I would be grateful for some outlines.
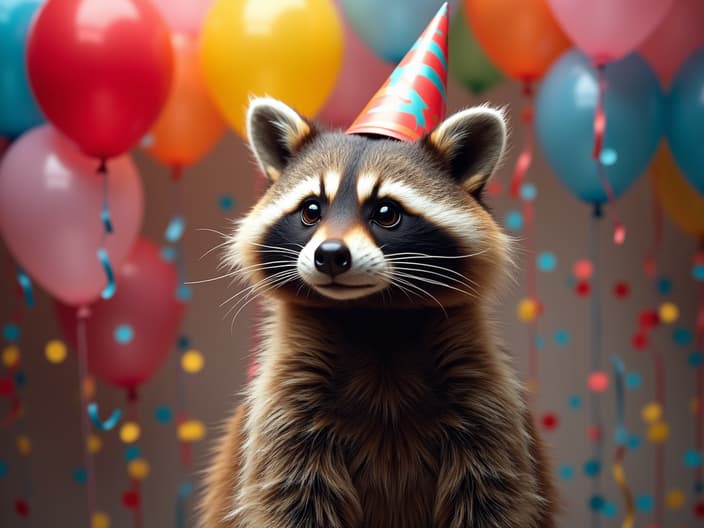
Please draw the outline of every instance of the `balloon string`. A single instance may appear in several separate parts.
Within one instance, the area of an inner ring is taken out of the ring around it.
[[[622,361],[618,356],[613,356],[612,361],[614,373],[614,383],[616,400],[617,422],[617,447],[612,468],[612,475],[620,490],[624,500],[626,513],[623,521],[621,525],[622,528],[633,528],[635,517],[635,506],[632,493],[628,485],[623,464],[626,453],[626,449],[624,444],[627,434],[627,430],[625,424],[625,396],[624,385],[625,367]]]
[[[34,304],[34,299],[33,292],[32,283],[29,277],[23,269],[19,266],[17,266],[17,282],[22,290],[23,295],[25,304],[28,308],[33,308]]]
[[[655,472],[654,493],[656,498],[655,503],[655,522],[657,527],[662,528],[664,519],[664,495],[665,473],[665,451],[663,443],[658,443],[655,447]],[[653,366],[655,378],[655,389],[656,401],[659,405],[661,409],[665,409],[665,373],[664,364],[661,353],[658,350],[652,349],[653,361]]]
[[[593,267],[593,284],[591,308],[591,372],[598,372],[601,368],[601,361],[602,351],[601,346],[602,324],[602,314],[600,289],[601,271],[600,250],[599,245],[600,223],[602,216],[602,210],[600,204],[595,204],[591,224],[591,259]],[[592,392],[590,400],[591,404],[592,425],[596,435],[592,438],[593,444],[593,458],[600,466],[602,458],[602,423],[600,399],[597,392]],[[601,483],[601,474],[594,476],[592,483],[592,496],[600,495]],[[592,526],[596,528],[600,527],[600,515],[595,510],[592,514]]]
[[[84,455],[84,462],[86,473],[86,482],[88,526],[92,526],[92,520],[96,510],[96,489],[94,460],[89,447],[89,437],[91,433],[91,427],[88,413],[84,411],[88,406],[86,388],[88,376],[87,367],[87,320],[90,315],[90,311],[88,307],[84,306],[77,309],[77,328],[79,379],[80,383],[81,425]]]
[[[110,262],[109,255],[105,247],[106,237],[114,232],[109,206],[109,195],[107,165],[105,159],[101,159],[100,164],[97,170],[102,179],[102,198],[101,219],[104,229],[99,248],[97,251],[97,257],[103,268],[107,283],[101,294],[101,298],[106,299],[112,298],[116,290],[116,285],[114,273]]]
[[[704,452],[704,366],[698,365],[696,373],[696,409],[695,444],[696,451],[700,453]],[[699,304],[696,322],[696,341],[697,349],[701,351],[704,350],[704,282],[699,287]],[[696,469],[696,474],[697,484],[704,486],[703,475],[704,477],[704,467],[700,464]],[[695,262],[704,264],[704,240],[700,244],[701,248],[695,258]]]
[[[534,133],[533,129],[534,103],[534,94],[532,84],[530,80],[525,80],[523,86],[524,106],[521,116],[524,139],[522,150],[517,160],[511,180],[510,191],[511,197],[515,199],[519,197],[520,190],[527,172],[532,164],[533,156]]]
[[[141,493],[141,486],[139,478],[131,478],[131,490],[138,498],[137,503],[133,510],[133,528],[142,528],[143,524],[143,499]],[[139,425],[138,404],[138,394],[136,388],[132,387],[127,390],[126,397],[128,420]]]
[[[603,155],[604,153],[603,147],[607,124],[607,115],[605,109],[605,98],[607,87],[604,64],[597,64],[598,80],[598,94],[594,120],[594,142],[592,156],[596,163],[598,173],[609,203],[615,204],[615,196],[604,165]],[[616,245],[623,245],[626,235],[626,228],[614,207],[612,214],[614,227],[613,240]]]

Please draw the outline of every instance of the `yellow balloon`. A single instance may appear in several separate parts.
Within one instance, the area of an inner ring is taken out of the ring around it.
[[[201,63],[207,86],[219,110],[240,135],[245,136],[245,112],[251,96],[269,96],[282,100],[305,116],[314,117],[331,93],[338,77],[343,57],[343,37],[341,21],[331,0],[215,0],[203,24],[200,49]]]
[[[654,160],[650,171],[652,187],[663,210],[674,223],[684,231],[697,237],[704,237],[704,196],[696,191],[684,178],[678,169],[668,146],[663,142]]]

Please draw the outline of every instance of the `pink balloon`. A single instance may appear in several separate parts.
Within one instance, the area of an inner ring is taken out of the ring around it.
[[[639,51],[654,68],[664,85],[668,86],[681,65],[690,54],[700,47],[704,47],[704,0],[675,0],[673,7],[662,22],[640,47]]]
[[[328,125],[345,129],[351,124],[374,94],[380,88],[392,71],[393,65],[385,62],[376,56],[363,42],[341,13],[343,23],[345,54],[343,60],[343,65],[335,89],[318,116],[321,121]],[[336,6],[340,11],[339,2],[335,1]]]
[[[564,30],[577,46],[597,63],[605,63],[619,59],[636,49],[655,29],[666,16],[674,0],[548,0],[554,15]]]
[[[213,0],[151,0],[173,31],[181,32],[196,36],[200,33],[202,22]]]
[[[61,135],[48,124],[33,129],[19,138],[7,151],[0,167],[0,231],[14,257],[33,279],[53,296],[68,304],[79,306],[92,302],[99,296],[107,281],[97,255],[104,229],[100,216],[102,201],[102,178],[96,174],[97,162],[81,153],[77,146]],[[140,229],[143,213],[143,191],[137,170],[130,157],[123,155],[108,162],[108,178],[109,200],[114,232],[106,238],[105,246],[114,269],[118,268],[128,253]]]
[[[177,339],[186,305],[176,299],[178,275],[174,265],[162,259],[158,245],[142,237],[134,245],[129,255],[117,272],[117,279],[120,285],[113,298],[106,300],[100,299],[92,305],[86,323],[88,369],[98,378],[120,387],[131,388],[147,381],[153,376],[168,356]],[[56,311],[59,323],[69,342],[76,344],[77,330],[77,308],[56,302]]]

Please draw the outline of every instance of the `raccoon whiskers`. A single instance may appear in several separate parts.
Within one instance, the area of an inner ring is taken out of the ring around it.
[[[386,255],[387,260],[402,259],[418,258],[441,259],[464,259],[478,256],[487,252],[491,248],[487,248],[474,253],[462,255],[432,255],[423,253],[411,252],[403,252],[393,253]]]
[[[411,265],[426,268],[439,270],[443,272],[451,274],[461,278],[474,286],[478,286],[477,283],[466,276],[456,271],[446,267],[442,266],[435,265],[409,258],[407,259],[386,259],[392,263],[394,262],[398,262],[404,265]]]
[[[416,272],[431,275],[455,282],[460,285],[466,287],[467,291],[442,283],[435,279],[428,279],[429,283],[432,284],[443,286],[454,289],[463,293],[470,294],[473,296],[479,295],[474,286],[465,281],[446,275],[446,274],[420,267],[398,266],[394,266],[394,269],[402,272]],[[421,277],[416,277],[420,280],[424,279]]]
[[[208,255],[214,251],[230,243],[230,240],[226,240],[211,248],[201,255],[198,260],[200,261]]]
[[[408,297],[408,293],[412,293],[422,299],[420,293],[428,297],[438,304],[438,305],[445,315],[446,319],[448,315],[444,307],[436,297],[423,288],[404,279],[405,278],[400,278],[399,273],[379,272],[378,275],[388,280],[391,286],[393,286],[404,292]],[[414,278],[413,276],[407,276]]]
[[[284,269],[271,276],[266,277],[255,283],[239,291],[220,304],[220,307],[222,307],[241,295],[254,290],[271,279],[287,271],[296,271],[295,267],[295,263],[283,261],[287,264],[271,265],[254,265],[247,268],[252,268],[256,267],[260,270]],[[235,270],[239,272],[246,271],[244,267],[242,270]]]
[[[293,249],[279,246],[273,246],[250,241],[249,244],[266,249],[271,250],[290,253],[298,255],[298,251]],[[300,244],[291,242],[290,244],[298,248],[299,250],[304,248],[304,246]]]
[[[238,309],[234,315],[230,327],[231,333],[235,322],[240,313],[251,303],[265,293],[278,288],[289,282],[296,279],[299,275],[295,269],[290,271],[280,272],[270,277],[269,284],[262,288],[253,296],[248,300],[246,296],[237,301],[233,307],[228,310],[228,314],[244,300],[247,300]]]
[[[247,271],[252,271],[257,269],[274,269],[283,267],[283,264],[290,265],[292,261],[288,260],[282,260],[280,261],[275,261],[243,267],[231,271],[223,275],[207,279],[186,282],[187,285],[194,285],[212,282],[230,277],[236,277]]]
[[[395,271],[395,274],[406,279],[419,281],[428,284],[442,287],[450,289],[458,292],[473,298],[477,297],[476,296],[476,292],[467,291],[445,283],[437,280],[412,274],[410,273],[405,273],[400,271]],[[421,270],[411,270],[414,271],[423,271]],[[400,268],[395,268],[397,270]]]

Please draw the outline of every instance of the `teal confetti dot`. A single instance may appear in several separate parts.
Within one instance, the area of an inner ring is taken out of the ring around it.
[[[601,509],[601,513],[605,518],[609,519],[613,518],[617,515],[618,511],[617,506],[612,502],[606,501]]]
[[[521,186],[520,193],[521,198],[525,201],[533,201],[537,196],[537,189],[535,185],[531,183],[525,183]]]
[[[700,263],[693,266],[692,272],[693,278],[697,281],[704,281],[704,263]]]
[[[176,298],[180,301],[185,303],[191,300],[192,294],[192,290],[188,285],[182,284],[177,287],[176,294]]]
[[[81,467],[75,468],[72,472],[72,477],[73,481],[80,485],[84,485],[87,480],[87,474],[85,469]]]
[[[554,253],[549,251],[545,251],[540,253],[537,257],[537,266],[540,271],[545,272],[549,272],[554,271],[557,266],[557,259]]]
[[[191,482],[189,481],[185,481],[183,482],[182,482],[179,488],[178,493],[181,498],[184,498],[190,495],[193,491],[193,486]]]
[[[601,466],[600,462],[595,459],[589,459],[584,465],[583,469],[585,476],[592,478],[596,477],[600,474]]]
[[[700,481],[696,481],[694,485],[694,492],[697,494],[704,492],[704,483]]]
[[[235,202],[234,197],[230,194],[225,194],[219,195],[218,201],[218,205],[220,209],[226,212],[231,211],[234,207]]]
[[[156,421],[162,424],[167,424],[171,422],[173,418],[173,412],[170,406],[164,405],[159,405],[155,410],[155,417]]]
[[[672,289],[672,281],[668,277],[662,276],[657,279],[657,288],[658,292],[662,295],[667,295],[671,293]]]
[[[13,323],[6,323],[3,328],[3,338],[7,341],[13,343],[17,342],[19,339],[21,334],[20,327]]]
[[[694,352],[690,353],[688,357],[688,362],[691,367],[698,367],[704,364],[704,356],[702,353],[698,352]]]
[[[161,257],[163,261],[171,262],[175,260],[177,255],[176,249],[171,246],[163,246],[161,249]]]
[[[185,219],[181,216],[177,215],[172,218],[167,226],[164,237],[165,235],[166,240],[172,243],[179,241],[182,237],[185,229]]]
[[[9,465],[6,461],[2,460],[0,460],[0,478],[2,478],[8,475],[9,471]]]
[[[141,457],[141,449],[136,445],[129,445],[125,447],[123,454],[124,459],[128,462],[135,460]]]
[[[652,496],[647,494],[643,494],[639,495],[635,498],[635,507],[638,512],[647,513],[654,511],[654,500]]]
[[[568,401],[568,407],[573,410],[580,410],[583,404],[583,401],[581,396],[576,394],[573,394],[569,396]]]
[[[687,346],[691,344],[693,340],[693,336],[691,331],[685,328],[679,327],[673,329],[672,335],[672,339],[675,344],[682,346]]]
[[[601,163],[605,166],[611,166],[615,164],[618,160],[618,154],[614,149],[610,148],[603,148],[600,154],[600,159]]]
[[[545,339],[540,335],[536,335],[535,338],[535,345],[536,349],[541,350],[545,348]]]
[[[641,387],[643,382],[642,377],[638,372],[632,371],[634,372],[628,372],[625,377],[625,385],[627,389],[632,390],[636,390]]]
[[[701,454],[697,451],[693,449],[690,449],[685,452],[683,459],[686,466],[690,468],[697,468],[701,466],[703,462],[703,458]]]
[[[622,426],[618,426],[614,434],[614,440],[617,445],[623,445],[627,444],[629,435],[626,429]]]
[[[636,434],[632,434],[629,438],[627,444],[628,448],[632,450],[636,450],[639,449],[642,444],[642,440],[640,436]]]
[[[522,231],[524,224],[523,214],[519,211],[514,210],[508,212],[505,218],[505,224],[507,229],[511,231]]]
[[[27,376],[25,371],[24,370],[20,370],[15,373],[14,380],[15,382],[18,387],[25,387],[27,384]]]
[[[567,330],[563,329],[557,329],[554,334],[554,339],[555,343],[559,346],[565,346],[569,343],[571,339],[571,335]]]
[[[597,512],[601,511],[604,506],[605,502],[604,498],[599,495],[595,495],[590,497],[588,505],[591,511]]]
[[[560,478],[563,480],[573,480],[575,472],[573,466],[569,465],[561,465],[558,470],[559,479]]]
[[[185,350],[190,347],[190,341],[189,337],[185,335],[180,335],[179,338],[178,342],[178,346],[180,350]]]
[[[132,328],[129,324],[120,324],[115,328],[114,333],[114,339],[120,344],[124,345],[129,343],[133,340],[134,336],[134,332]]]

